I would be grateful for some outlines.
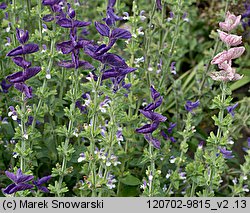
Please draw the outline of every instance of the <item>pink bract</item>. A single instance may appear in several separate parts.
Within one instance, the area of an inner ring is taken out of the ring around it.
[[[220,28],[224,30],[229,32],[230,31],[237,27],[240,24],[241,16],[242,15],[236,16],[228,11],[226,15],[225,21],[224,22],[220,22],[219,24]]]
[[[211,72],[209,75],[213,80],[218,81],[226,81],[224,82],[233,81],[240,80],[243,76],[240,75],[236,73],[235,69],[232,68],[230,71],[224,71],[224,70],[216,72]]]
[[[234,34],[228,34],[222,31],[218,30],[217,30],[219,34],[220,39],[225,43],[230,46],[236,46],[242,43],[242,36],[232,35]]]
[[[236,47],[232,48],[227,51],[224,51],[216,55],[211,62],[211,64],[221,64],[226,61],[230,61],[231,60],[239,57],[244,53],[245,49],[246,48],[242,46],[240,47]]]

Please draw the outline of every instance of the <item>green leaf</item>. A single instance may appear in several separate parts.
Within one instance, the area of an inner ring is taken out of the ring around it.
[[[230,86],[230,88],[232,91],[236,90],[245,85],[249,83],[250,81],[250,76],[246,76],[242,78],[242,79],[235,82]]]
[[[130,174],[125,177],[120,179],[121,182],[126,185],[135,186],[141,184],[141,181],[136,177]]]

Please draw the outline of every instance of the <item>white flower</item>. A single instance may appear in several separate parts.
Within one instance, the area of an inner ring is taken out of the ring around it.
[[[51,74],[49,73],[46,74],[46,79],[51,79]]]
[[[124,20],[129,20],[130,16],[129,18],[129,13],[127,12],[123,12],[123,16],[124,14],[123,19]]]
[[[85,154],[83,153],[81,153],[79,159],[78,157],[78,161],[79,163],[85,160],[86,158]]]
[[[107,161],[106,164],[107,167],[111,166],[111,162],[109,161]]]
[[[28,134],[26,132],[23,136],[23,139],[24,137],[27,141],[28,137]]]
[[[143,10],[141,11],[139,16],[141,21],[143,22],[143,21],[148,17],[144,16],[145,11]]]
[[[14,152],[13,155],[14,158],[16,158],[20,155],[18,153]]]
[[[153,179],[153,175],[151,173],[148,177],[149,181],[151,182]]]
[[[122,163],[120,161],[116,161],[112,164],[115,166],[119,165],[120,164]]]
[[[144,61],[144,57],[143,56],[139,58],[135,58],[134,63],[137,64],[145,62]]]
[[[144,27],[139,27],[137,30],[138,35],[144,35],[143,28]]]
[[[79,163],[85,160],[85,157],[79,157],[78,160]]]
[[[175,163],[176,159],[174,156],[171,156],[170,159],[170,163]]]
[[[12,118],[15,122],[17,119],[17,115],[13,115]]]
[[[152,72],[153,71],[153,67],[149,66],[148,69],[148,71]]]

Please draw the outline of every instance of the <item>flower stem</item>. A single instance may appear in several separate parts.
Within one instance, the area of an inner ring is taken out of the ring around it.
[[[151,86],[151,82],[150,71],[148,69],[150,63],[149,56],[150,55],[149,52],[151,44],[152,36],[152,28],[151,30],[152,24],[152,20],[156,10],[156,2],[154,1],[153,9],[152,9],[149,22],[148,29],[146,30],[145,43],[145,50],[144,61],[145,59],[144,66],[144,71],[146,72],[146,76],[148,85],[149,88]]]
[[[164,84],[167,72],[167,71],[169,68],[171,60],[176,43],[179,37],[180,24],[181,16],[180,18],[180,13],[182,5],[182,1],[180,0],[178,0],[178,9],[177,20],[175,25],[175,29],[173,39],[171,43],[171,44],[167,60],[166,65],[166,69],[163,69],[163,72],[162,77],[159,84],[159,88],[162,88]]]
[[[21,150],[22,154],[21,152],[20,163],[20,168],[22,172],[25,172],[26,170],[26,159],[25,152],[27,148],[26,145],[26,141],[24,136],[26,133],[25,121],[26,105],[25,95],[26,94],[22,93],[22,104],[21,109],[22,113],[21,118]]]
[[[71,94],[72,92],[72,99],[71,101],[72,103],[70,107],[70,110],[72,114],[69,119],[69,122],[67,130],[67,134],[65,140],[65,141],[62,145],[64,151],[63,154],[63,158],[61,170],[61,174],[59,180],[59,188],[60,190],[63,182],[63,180],[64,178],[67,173],[67,163],[70,153],[68,152],[70,139],[71,138],[71,134],[73,130],[74,126],[75,118],[74,114],[75,110],[75,104],[78,92],[79,83],[78,76],[78,69],[75,69],[72,81]],[[60,193],[60,191],[58,195],[59,197]]]
[[[153,156],[153,145],[151,144],[149,144],[149,148],[150,162],[150,174],[148,175],[152,175],[153,178],[152,179],[149,183],[149,197],[150,197],[154,196],[153,191],[152,193],[153,189],[153,183],[155,175],[155,160]]]
[[[41,14],[41,1],[39,0],[37,0],[37,12],[39,16],[38,22],[39,32],[40,41],[42,41],[42,29]]]
[[[96,84],[93,78],[92,80],[92,84],[94,92],[94,96],[93,105],[94,103],[93,110],[93,116],[92,120],[91,129],[90,136],[91,134],[90,148],[91,156],[94,156],[95,148],[95,137],[97,122],[97,114],[98,102],[98,98],[99,88],[101,84],[103,66],[101,66],[100,71],[100,75],[98,78]],[[92,176],[92,187],[93,185],[92,192],[92,197],[96,197],[97,193],[96,192],[96,166],[94,161],[90,161],[90,169]]]

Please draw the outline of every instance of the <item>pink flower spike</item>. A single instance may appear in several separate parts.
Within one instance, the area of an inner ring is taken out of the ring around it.
[[[213,80],[218,81],[225,81],[223,82],[233,81],[240,80],[243,76],[240,75],[235,72],[235,69],[231,69],[231,71],[225,71],[211,72],[209,75]]]
[[[228,57],[231,59],[229,60],[239,58],[244,52],[245,51],[245,47],[241,46],[242,47],[236,47],[232,48],[227,51],[228,53]]]
[[[222,51],[224,52],[219,53],[215,56],[211,62],[211,64],[221,64],[226,61],[229,61],[230,60],[227,55],[227,51]]]
[[[220,39],[225,43],[230,46],[236,46],[242,43],[242,36],[232,35],[234,34],[228,34],[222,31],[218,30],[217,30],[219,34]]]
[[[242,15],[236,16],[228,11],[226,15],[225,21],[224,22],[220,22],[219,24],[220,28],[224,30],[229,32],[230,31],[237,27],[240,24],[241,16]]]
[[[239,80],[243,78],[243,75],[238,75],[240,74],[235,73],[234,78],[232,80],[234,81]]]
[[[242,46],[240,47],[236,47],[232,48],[227,51],[224,51],[216,55],[211,62],[211,64],[221,64],[226,61],[230,61],[231,60],[239,57],[244,53],[245,49],[246,48]]]
[[[218,65],[219,69],[221,69],[226,71],[230,71],[232,69],[231,64],[232,66],[232,61],[231,60],[229,61],[224,61],[223,63],[219,64]]]

